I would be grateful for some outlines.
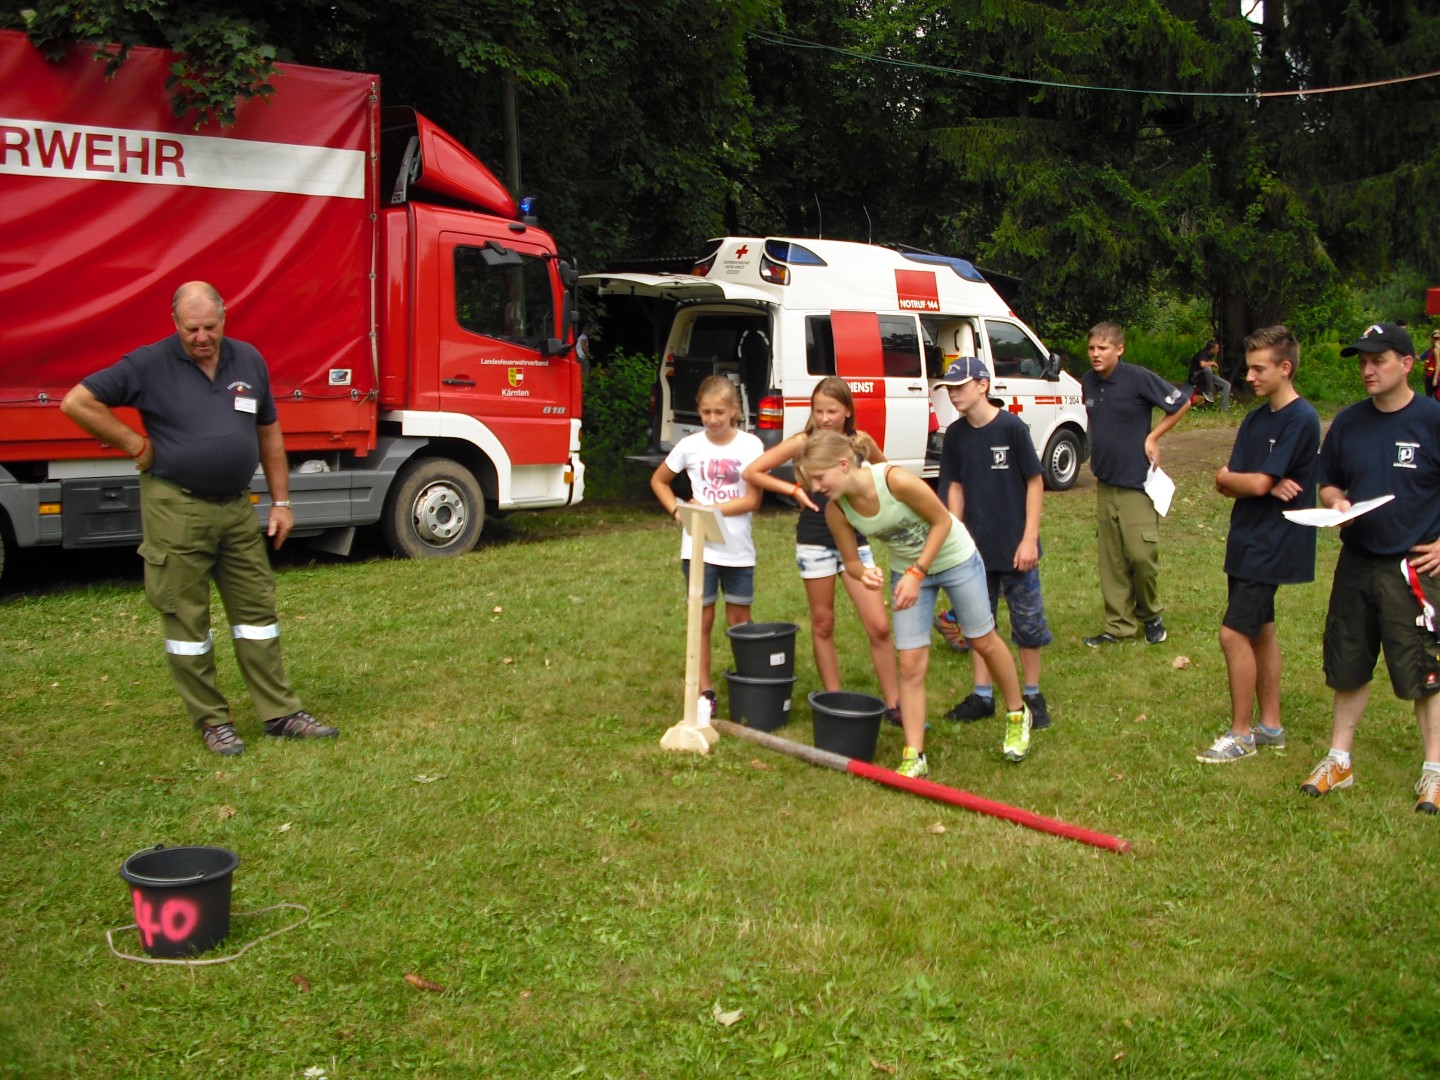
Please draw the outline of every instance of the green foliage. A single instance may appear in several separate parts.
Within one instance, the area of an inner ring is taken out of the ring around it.
[[[1316,405],[1341,406],[1361,400],[1366,396],[1356,359],[1340,357],[1341,342],[1332,340],[1312,340],[1302,344],[1301,362],[1295,378],[1295,386],[1300,393]],[[1358,332],[1344,337],[1343,344],[1347,344],[1359,334]]]
[[[653,355],[616,353],[593,367],[585,381],[581,453],[586,467],[587,498],[607,498],[638,493],[645,478],[640,467],[625,461],[626,455],[642,452],[648,447],[652,415],[652,399],[657,377],[657,360]]]
[[[970,257],[1025,281],[1023,316],[1054,337],[1076,336],[1101,317],[1148,321],[1151,295],[1178,294],[1208,301],[1210,326],[1233,356],[1247,331],[1280,320],[1322,330],[1339,288],[1400,279],[1440,264],[1440,162],[1440,79],[1420,79],[1350,93],[1247,97],[1424,73],[1440,53],[1440,13],[1414,0],[1379,6],[1336,0],[1266,2],[1260,29],[1235,5],[1179,0],[1011,0],[958,6],[946,0],[854,5],[821,0],[698,0],[657,10],[649,0],[380,0],[376,3],[268,0],[36,0],[30,34],[51,49],[66,39],[94,43],[113,66],[135,42],[190,51],[174,80],[177,108],[224,120],[244,96],[268,93],[275,58],[379,72],[388,102],[417,106],[500,171],[507,160],[506,88],[514,89],[521,175],[503,177],[517,193],[538,195],[543,223],[586,270],[620,257],[692,255],[706,237],[728,232],[789,234],[906,243]],[[1407,309],[1399,295],[1385,301],[1387,314]]]
[[[271,95],[276,49],[265,41],[266,22],[205,10],[177,9],[165,0],[44,0],[36,4],[26,26],[31,40],[54,60],[69,42],[80,42],[94,46],[96,59],[106,62],[107,78],[115,73],[135,44],[161,44],[184,55],[173,67],[167,83],[176,117],[194,114],[197,129],[212,121],[233,125],[237,102]]]

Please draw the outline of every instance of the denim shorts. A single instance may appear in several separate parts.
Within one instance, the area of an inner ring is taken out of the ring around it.
[[[987,588],[992,616],[997,612],[999,599],[1003,595],[1009,612],[1012,642],[1022,648],[1041,648],[1052,643],[1053,639],[1044,613],[1038,566],[1026,571],[1007,570],[987,573]]]
[[[754,599],[755,566],[722,566],[706,563],[704,567],[703,606],[708,607],[715,605],[719,591],[723,589],[727,604],[751,607]],[[688,589],[690,563],[689,559],[681,561],[682,573]]]
[[[818,579],[837,576],[845,570],[838,549],[829,546],[796,543],[796,564],[802,579]],[[868,544],[859,546],[858,550],[861,563],[868,568],[875,566],[871,548]]]
[[[897,651],[929,647],[931,642],[932,624],[939,592],[943,589],[948,597],[962,632],[967,639],[980,638],[994,629],[995,621],[990,608],[984,563],[977,551],[967,560],[952,568],[928,575],[920,584],[920,594],[916,604],[907,609],[893,612],[894,641]],[[891,592],[904,574],[891,571]]]

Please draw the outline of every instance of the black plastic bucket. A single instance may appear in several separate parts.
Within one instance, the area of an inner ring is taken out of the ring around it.
[[[787,678],[794,675],[796,624],[785,622],[754,623],[750,622],[727,628],[727,635],[730,639],[737,673],[750,678]]]
[[[793,687],[797,680],[796,676],[755,678],[728,671],[723,673],[728,685],[728,702],[730,719],[753,729],[766,732],[774,731],[786,724],[790,717]]]
[[[223,848],[196,846],[166,848],[161,845],[132,854],[122,865],[118,874],[130,885],[133,908],[142,946],[151,957],[162,958],[198,955],[220,943],[229,934],[232,876],[239,860],[236,854]]]
[[[866,762],[873,761],[882,717],[886,708],[884,701],[871,695],[841,691],[814,691],[808,697],[812,712],[814,744],[817,748]]]

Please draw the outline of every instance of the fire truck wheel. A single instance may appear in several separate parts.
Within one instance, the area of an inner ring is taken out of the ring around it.
[[[464,554],[473,549],[483,528],[485,513],[484,497],[480,487],[471,471],[457,462],[442,458],[428,458],[409,464],[400,473],[390,493],[382,521],[382,529],[387,544],[395,554],[410,558],[434,558]]]
[[[1081,462],[1081,449],[1079,437],[1073,430],[1062,428],[1053,435],[1047,444],[1042,462],[1045,487],[1050,490],[1061,491],[1068,490],[1075,482],[1078,476]]]

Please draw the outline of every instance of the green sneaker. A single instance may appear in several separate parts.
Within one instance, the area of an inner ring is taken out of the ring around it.
[[[1020,711],[1007,713],[1006,721],[1007,725],[1003,748],[1005,759],[1015,762],[1023,761],[1027,756],[1031,747],[1031,734],[1033,723],[1032,714],[1028,706],[1023,705]]]
[[[928,778],[928,766],[925,755],[911,747],[907,746],[903,752],[901,761],[895,771],[901,775],[910,778]]]

